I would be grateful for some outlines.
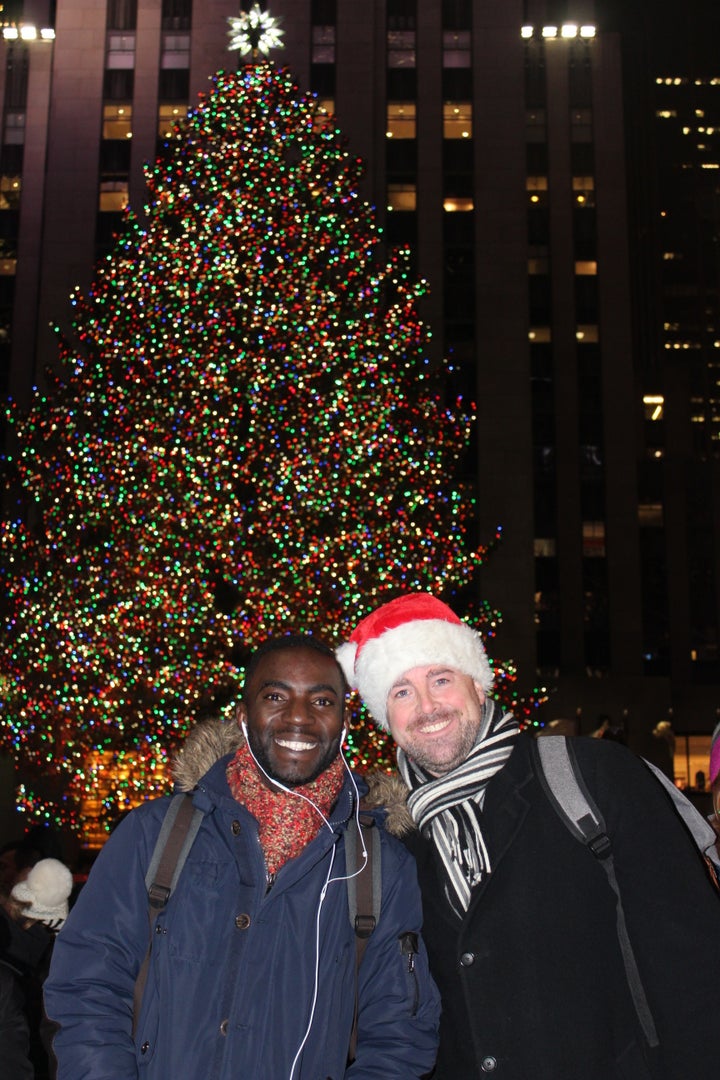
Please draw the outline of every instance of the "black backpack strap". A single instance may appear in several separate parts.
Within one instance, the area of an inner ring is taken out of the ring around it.
[[[355,817],[351,819],[345,832],[345,843],[348,902],[350,922],[355,934],[356,951],[354,1015],[349,1048],[348,1061],[352,1062],[356,1056],[358,1028],[358,974],[368,940],[375,928],[380,915],[382,887],[381,841],[379,831],[371,814],[360,813],[360,820],[367,859],[363,859],[363,846]]]
[[[181,793],[173,796],[159,833],[145,879],[148,892],[150,936],[148,946],[136,979],[133,998],[133,1033],[138,1020],[149,969],[155,920],[165,907],[174,888],[201,823],[204,814],[193,806],[192,793]]]
[[[539,764],[538,777],[553,807],[570,832],[587,846],[603,868],[616,898],[616,926],[628,984],[643,1033],[649,1046],[656,1047],[659,1042],[653,1018],[629,937],[620,890],[615,871],[611,843],[602,814],[586,787],[570,741],[562,736],[539,737],[534,743]]]

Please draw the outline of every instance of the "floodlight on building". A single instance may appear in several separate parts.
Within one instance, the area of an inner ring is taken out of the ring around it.
[[[578,25],[569,23],[567,24],[563,24],[561,28],[561,36],[566,39],[578,37]]]
[[[3,29],[3,38],[6,40],[14,40],[18,39],[19,35],[18,28],[14,26],[4,26]]]
[[[22,40],[27,41],[36,40],[38,35],[37,28],[33,25],[22,25],[20,28],[20,36]]]
[[[51,41],[55,40],[55,32],[54,28],[41,28],[40,35],[42,40]]]
[[[556,38],[558,34],[558,27],[553,25],[547,25],[542,27],[542,34],[543,38]]]
[[[533,36],[534,30],[533,26],[529,25],[524,25],[521,29],[521,37],[524,39],[531,39]]]
[[[588,39],[596,37],[596,29],[595,25],[586,24],[580,26],[580,37]]]

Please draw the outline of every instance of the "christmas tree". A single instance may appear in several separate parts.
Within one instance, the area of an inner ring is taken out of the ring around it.
[[[108,817],[165,787],[167,751],[199,717],[231,714],[247,651],[271,634],[303,629],[340,641],[360,615],[402,590],[421,589],[462,600],[464,609],[490,634],[495,615],[467,601],[484,553],[472,543],[474,496],[453,479],[470,434],[470,408],[442,403],[442,372],[432,372],[428,357],[429,332],[417,313],[424,286],[410,278],[407,252],[385,254],[373,211],[358,198],[359,162],[350,157],[338,128],[312,95],[301,94],[288,72],[264,61],[214,78],[211,89],[176,128],[161,158],[147,171],[148,200],[143,221],[129,212],[122,234],[86,293],[73,295],[72,334],[60,338],[57,376],[24,414],[12,406],[7,410],[19,449],[13,464],[25,505],[2,529],[2,716],[5,745],[14,747],[26,778],[21,801],[28,814],[78,826],[78,807],[106,769],[116,778],[97,815]],[[351,737],[351,755],[359,766],[390,762],[389,746],[359,718]]]

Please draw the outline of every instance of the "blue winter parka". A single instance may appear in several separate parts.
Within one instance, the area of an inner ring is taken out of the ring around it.
[[[420,935],[422,915],[414,861],[401,844],[382,830],[382,905],[377,927],[369,939],[359,974],[358,1056],[348,1068],[347,1055],[355,1001],[355,933],[350,925],[345,864],[345,827],[354,810],[355,792],[348,775],[330,820],[298,857],[283,865],[269,889],[256,819],[232,797],[225,775],[228,755],[215,763],[196,786],[193,799],[205,815],[176,887],[153,932],[151,963],[136,1030],[132,1035],[133,989],[149,940],[148,899],[144,878],[169,801],[166,797],[139,806],[118,826],[101,852],[57,940],[45,992],[47,1014],[60,1025],[54,1044],[59,1063],[58,1080],[340,1080],[385,1080],[419,1077],[431,1070],[437,1049],[439,1002]],[[415,956],[402,951],[400,938],[409,932],[419,935]]]

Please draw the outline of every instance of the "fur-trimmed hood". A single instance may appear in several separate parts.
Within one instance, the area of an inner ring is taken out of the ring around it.
[[[192,791],[199,781],[219,759],[229,754],[234,754],[245,741],[239,725],[233,721],[207,720],[197,724],[185,739],[177,752],[171,759],[171,773],[178,791]]]
[[[177,752],[171,757],[171,774],[178,791],[191,791],[216,762],[229,754],[234,754],[245,741],[244,736],[239,726],[234,721],[209,720],[198,723],[188,735]],[[373,772],[363,777],[369,789],[362,803],[372,809],[382,809],[386,811],[385,827],[387,832],[400,838],[415,830],[416,826],[407,808],[406,802],[409,790],[398,773]]]
[[[369,789],[362,803],[372,808],[384,808],[387,814],[384,824],[387,832],[397,837],[401,838],[414,831],[417,827],[407,808],[408,788],[397,771],[391,774],[378,772],[369,774],[364,777]]]

